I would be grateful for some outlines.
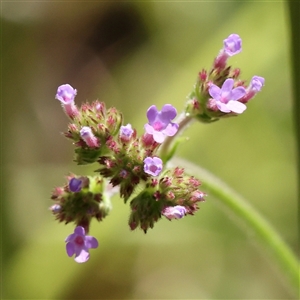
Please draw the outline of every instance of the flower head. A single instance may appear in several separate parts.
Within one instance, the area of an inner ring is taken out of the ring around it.
[[[74,255],[75,253],[75,261],[79,263],[81,263],[86,262],[89,258],[89,249],[92,248],[97,248],[98,246],[98,242],[96,238],[91,236],[87,236],[86,237],[84,228],[81,226],[77,226],[74,231],[74,233],[69,235],[65,240],[66,244],[66,251],[68,256],[70,257]]]
[[[187,212],[187,211],[185,207],[180,205],[175,205],[177,206],[170,206],[163,209],[162,214],[167,218],[170,220],[173,219],[180,219],[184,217]]]
[[[76,192],[80,192],[82,188],[82,180],[78,179],[74,177],[69,181],[69,188],[71,192],[76,193]]]
[[[152,157],[154,158],[148,157],[144,160],[144,169],[145,173],[146,173],[153,176],[158,176],[162,170],[163,166],[162,160],[158,157]]]
[[[147,134],[153,135],[153,139],[158,143],[162,143],[165,140],[166,136],[174,136],[178,129],[179,125],[170,121],[176,117],[177,113],[175,108],[169,104],[163,106],[162,111],[158,111],[156,106],[152,105],[147,112],[147,117],[149,122],[145,125],[145,129]]]
[[[241,52],[242,48],[242,41],[238,34],[230,34],[223,42],[224,44],[223,49],[226,54],[230,56],[232,56]]]
[[[238,87],[233,89],[234,81],[233,79],[226,79],[221,88],[213,84],[211,84],[209,89],[209,93],[211,96],[215,101],[215,103],[219,110],[225,113],[233,112],[239,114],[243,112],[246,108],[245,104],[242,103],[238,101],[241,98],[246,94],[246,91],[244,87]]]
[[[55,98],[61,102],[63,104],[69,104],[70,102],[74,102],[74,99],[77,93],[77,90],[72,87],[72,86],[68,84],[64,84],[64,85],[59,86]]]

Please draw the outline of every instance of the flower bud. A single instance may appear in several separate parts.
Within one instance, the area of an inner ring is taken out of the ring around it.
[[[120,131],[119,136],[121,141],[124,142],[128,142],[131,138],[133,136],[134,130],[132,129],[132,125],[130,124],[125,125],[127,126],[122,126],[120,127]]]
[[[84,126],[80,131],[80,135],[83,140],[84,140],[88,147],[93,148],[98,148],[99,146],[99,142],[98,140],[93,133],[91,128],[87,126]]]
[[[82,188],[82,180],[78,179],[74,177],[69,181],[69,190],[74,193],[80,192]]]
[[[259,92],[260,92],[262,88],[264,85],[265,80],[263,77],[257,76],[253,76],[249,85],[246,89],[246,95],[239,100],[243,103],[246,103],[251,99]]]

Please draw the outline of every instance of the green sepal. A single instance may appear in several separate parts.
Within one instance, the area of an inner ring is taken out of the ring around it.
[[[75,161],[80,165],[90,164],[96,162],[99,158],[102,153],[102,149],[81,148],[80,148],[76,148],[75,150],[76,156]]]
[[[203,114],[199,114],[195,115],[195,119],[203,123],[210,123],[220,120],[218,119],[220,118],[212,117],[204,113]]]

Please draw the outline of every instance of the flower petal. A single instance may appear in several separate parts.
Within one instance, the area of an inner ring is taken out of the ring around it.
[[[75,261],[79,263],[83,263],[87,261],[88,260],[90,255],[89,254],[88,250],[86,249],[82,249],[82,251],[78,254],[80,255],[76,255],[75,260]]]
[[[74,243],[70,242],[66,244],[66,251],[68,256],[71,257],[73,254],[74,256],[75,251],[75,247]]]
[[[77,226],[74,231],[75,234],[83,236],[85,235],[85,229],[81,226]]]
[[[179,126],[177,123],[171,123],[161,132],[165,135],[170,136],[174,136],[178,130]]]
[[[221,89],[217,86],[213,84],[212,84],[209,89],[209,93],[212,98],[216,100],[220,100],[221,93]]]
[[[165,124],[167,124],[176,117],[177,113],[177,110],[170,104],[165,104],[162,108],[161,112],[160,113],[160,117],[159,119]]]
[[[96,238],[92,236],[86,236],[85,240],[85,244],[88,249],[91,248],[97,248],[98,246],[98,242]]]
[[[246,91],[244,87],[238,87],[234,89],[233,89],[231,93],[231,96],[229,100],[238,100],[242,98],[246,93]]]
[[[154,132],[155,131],[153,127],[147,123],[144,125],[144,128],[147,133],[152,135]]]
[[[153,134],[153,139],[158,143],[163,143],[166,137],[163,133],[158,131],[154,131]]]
[[[224,93],[228,94],[226,93],[231,92],[234,84],[234,80],[230,78],[228,79],[226,79],[222,86],[221,91],[222,89],[222,94]]]
[[[158,111],[156,106],[154,105],[152,105],[152,107],[151,105],[147,111],[147,117],[150,124],[150,125],[155,121],[158,114]]]
[[[231,110],[233,112],[238,114],[243,113],[246,109],[247,108],[246,105],[240,102],[231,100],[227,104],[227,108]]]
[[[153,157],[153,163],[158,167],[162,168],[162,160],[158,157]]]
[[[77,235],[74,233],[72,234],[70,234],[65,240],[65,242],[70,242],[74,240]]]
[[[232,111],[229,109],[228,110],[227,104],[224,103],[220,101],[216,101],[216,104],[219,110],[225,113],[228,113]]]

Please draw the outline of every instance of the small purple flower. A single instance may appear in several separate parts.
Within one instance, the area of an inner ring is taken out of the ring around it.
[[[162,160],[158,157],[146,157],[144,161],[144,172],[148,174],[153,176],[157,176],[161,173],[163,166]]]
[[[226,67],[226,63],[228,58],[242,51],[242,41],[238,34],[230,34],[223,42],[223,47],[220,51],[214,62],[214,68],[222,69]]]
[[[147,112],[147,116],[149,123],[145,124],[145,130],[149,135],[153,135],[153,139],[158,143],[162,143],[165,140],[166,136],[174,136],[178,129],[179,125],[170,121],[176,117],[177,113],[175,108],[169,104],[163,106],[162,111],[158,111],[156,106],[152,105]]]
[[[224,45],[223,49],[227,55],[232,56],[241,52],[242,48],[242,41],[238,34],[231,34],[223,41]]]
[[[60,101],[63,107],[66,114],[72,119],[80,114],[79,113],[79,112],[76,105],[74,101],[74,99],[77,93],[77,90],[72,87],[72,86],[68,84],[64,84],[64,85],[59,86],[55,98]]]
[[[233,112],[239,114],[243,112],[246,108],[245,104],[242,103],[238,101],[241,98],[246,94],[246,91],[244,87],[238,87],[233,89],[234,81],[233,79],[226,79],[221,88],[213,84],[210,85],[209,89],[209,93],[211,96],[215,101],[215,103],[219,110],[225,113]]]
[[[173,207],[172,206],[164,208],[162,212],[163,215],[170,220],[173,219],[180,219],[184,217],[187,211],[185,207],[183,206],[178,205]]]
[[[92,248],[97,248],[98,246],[98,242],[96,238],[91,236],[87,236],[86,237],[84,228],[80,226],[77,226],[74,231],[74,233],[69,235],[65,240],[66,244],[66,251],[68,256],[70,257],[74,255],[75,253],[75,261],[79,263],[83,263],[87,261],[89,258],[89,249]]]
[[[261,90],[264,85],[265,80],[263,77],[257,76],[253,76],[249,85],[246,90],[246,94],[239,100],[243,103],[246,103],[251,99]]]
[[[90,148],[95,148],[99,147],[99,143],[98,140],[93,133],[91,128],[87,126],[83,126],[81,130],[80,131],[80,135],[81,137]]]
[[[251,82],[249,88],[251,90],[256,91],[254,92],[259,92],[264,85],[265,79],[263,77],[257,76],[253,76],[251,80]]]
[[[121,140],[128,141],[129,141],[134,131],[131,124],[127,124],[126,126],[121,126],[120,129],[120,136]]]
[[[74,99],[77,93],[77,90],[72,87],[72,86],[68,84],[64,84],[64,85],[59,86],[55,98],[61,102],[63,104],[69,104],[70,102],[74,102]]]
[[[82,180],[78,179],[74,177],[75,178],[72,178],[69,182],[69,190],[74,193],[79,192],[81,191],[82,187]]]

